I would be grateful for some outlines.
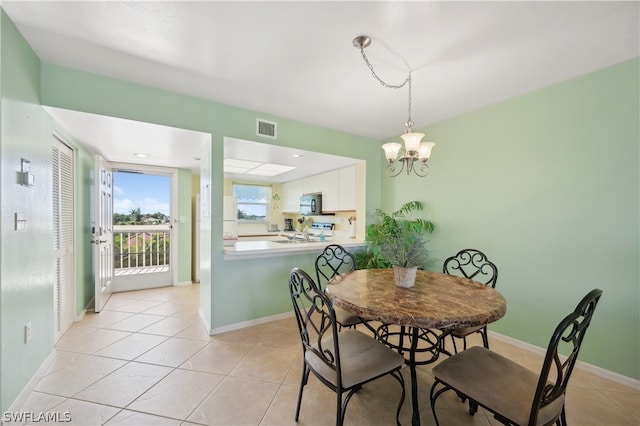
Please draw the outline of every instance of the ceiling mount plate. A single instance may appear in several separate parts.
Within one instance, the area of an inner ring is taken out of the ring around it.
[[[368,47],[371,43],[371,39],[369,36],[365,35],[361,35],[353,39],[352,43],[354,47],[359,48],[364,48]]]

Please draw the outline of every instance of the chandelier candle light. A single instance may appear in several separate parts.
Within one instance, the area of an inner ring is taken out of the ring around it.
[[[408,176],[412,171],[418,176],[423,177],[427,175],[429,171],[427,162],[431,154],[431,150],[435,146],[435,142],[420,142],[425,135],[422,133],[413,132],[412,128],[414,124],[411,117],[411,88],[412,76],[410,71],[404,82],[398,85],[390,85],[383,81],[375,72],[365,53],[364,49],[371,44],[371,37],[364,35],[356,37],[353,41],[353,46],[360,49],[363,58],[368,67],[371,71],[373,76],[383,87],[397,89],[408,86],[408,119],[405,125],[405,132],[401,136],[404,142],[404,145],[395,142],[382,144],[382,148],[385,152],[385,156],[388,162],[386,170],[387,175],[393,177],[397,176],[405,169]]]

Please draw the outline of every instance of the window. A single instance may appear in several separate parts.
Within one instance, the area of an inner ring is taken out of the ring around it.
[[[233,184],[233,195],[237,198],[238,218],[239,222],[266,223],[269,221],[268,213],[270,212],[271,186],[244,184]]]

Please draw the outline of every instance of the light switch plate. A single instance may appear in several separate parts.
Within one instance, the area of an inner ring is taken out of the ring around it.
[[[16,212],[15,215],[15,230],[21,230],[26,228],[27,221],[27,217],[26,213],[22,212]]]

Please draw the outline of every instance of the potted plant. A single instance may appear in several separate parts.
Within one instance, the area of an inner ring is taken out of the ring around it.
[[[368,245],[365,262],[365,267],[393,267],[397,285],[404,287],[413,287],[417,269],[423,267],[427,260],[427,255],[425,235],[433,231],[434,227],[433,222],[420,218],[408,218],[409,214],[423,209],[423,204],[417,200],[403,204],[400,209],[390,214],[378,209],[374,213],[380,218],[380,222],[367,226],[366,239]]]

